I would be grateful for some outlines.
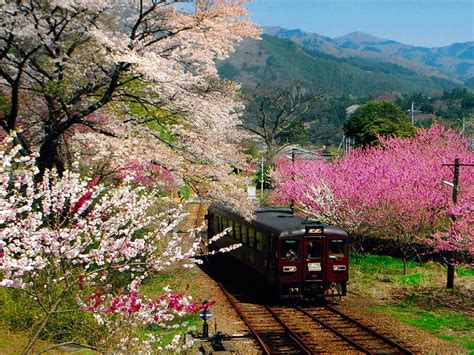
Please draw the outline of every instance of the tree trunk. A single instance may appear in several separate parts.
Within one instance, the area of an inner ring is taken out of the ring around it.
[[[28,344],[22,352],[22,355],[25,355],[29,353],[38,338],[41,333],[45,328],[50,318],[54,313],[62,300],[62,294],[53,305],[49,312],[46,315],[41,324],[33,336],[30,340]]]
[[[402,259],[403,261],[403,275],[406,275],[407,273],[407,259],[405,255],[404,254]]]
[[[457,256],[455,251],[450,251],[448,255],[447,272],[447,288],[450,289],[454,288],[455,269],[455,265],[457,261]]]
[[[276,154],[276,149],[273,147],[267,146],[267,151],[265,155],[266,165],[271,166],[273,166]]]
[[[37,161],[39,170],[39,176],[40,180],[43,177],[45,170],[49,169],[56,168],[59,175],[61,176],[65,169],[64,163],[60,156],[59,149],[59,144],[60,134],[51,134],[46,136],[40,148],[39,156]]]

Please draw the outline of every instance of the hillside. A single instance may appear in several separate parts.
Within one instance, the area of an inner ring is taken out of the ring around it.
[[[443,89],[450,90],[458,85],[452,81],[439,78],[419,75],[413,70],[395,64],[382,62],[371,59],[357,58],[339,58],[335,56],[304,48],[290,40],[264,34],[261,41],[244,41],[230,58],[218,65],[221,76],[240,82],[246,87],[251,88],[259,84],[271,86],[276,85],[283,86],[288,83],[299,82],[309,88],[317,88],[333,95],[350,94],[358,96],[376,95],[389,92],[408,93],[418,91],[428,93]]]
[[[307,49],[313,50],[343,58],[357,57],[375,59],[400,65],[416,70],[426,75],[433,75],[465,83],[474,77],[474,42],[456,43],[444,47],[432,48],[408,45],[387,39],[379,38],[360,32],[353,32],[340,37],[331,38],[312,33],[306,33],[300,30],[289,30],[278,27],[269,27],[265,29],[266,33],[281,38],[291,40]]]

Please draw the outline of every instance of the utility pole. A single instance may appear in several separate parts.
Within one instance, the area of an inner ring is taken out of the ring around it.
[[[414,125],[414,101],[412,101],[411,106],[411,124]]]
[[[343,133],[343,137],[341,142],[339,146],[338,147],[337,151],[339,152],[341,148],[341,146],[344,150],[343,145],[345,141],[345,136]]]
[[[460,163],[459,158],[455,158],[454,164],[442,164],[445,166],[453,166],[454,168],[453,174],[454,173],[452,185],[453,189],[452,194],[452,200],[453,204],[457,204],[458,194],[459,180],[460,170],[460,166],[474,166],[474,164],[464,164]],[[457,260],[457,253],[458,252],[454,251],[449,252],[448,261],[447,268],[448,266],[447,275],[447,288],[451,290],[454,286],[455,269],[455,265]],[[451,218],[454,223],[455,218],[453,215]]]
[[[260,179],[261,185],[261,195],[260,197],[263,201],[264,185],[264,159],[262,155],[261,160],[261,175]]]
[[[455,205],[457,202],[458,189],[459,181],[459,169],[460,165],[459,158],[456,158],[454,164],[454,172],[453,183],[452,200]]]
[[[451,290],[454,286],[455,270],[455,265],[457,257],[456,251],[451,251],[449,257],[448,261],[447,280],[447,288]],[[453,185],[452,198],[453,204],[457,203],[458,188],[459,182],[459,168],[460,164],[458,158],[456,158],[454,164],[454,170]],[[452,218],[454,222],[454,215]]]
[[[292,181],[296,180],[295,179],[295,168],[294,161],[295,163],[296,150],[293,148],[291,152],[292,170]],[[295,201],[293,197],[290,202],[290,207],[293,214],[294,214],[295,205]]]

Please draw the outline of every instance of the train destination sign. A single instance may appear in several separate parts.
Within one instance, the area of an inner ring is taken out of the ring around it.
[[[321,264],[322,263],[310,263],[306,264],[308,265],[308,271],[322,271]]]
[[[324,227],[307,227],[306,230],[307,234],[312,235],[322,235],[324,231],[323,228]]]

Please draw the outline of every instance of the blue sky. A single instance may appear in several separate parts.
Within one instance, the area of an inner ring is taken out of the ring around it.
[[[279,26],[292,29],[298,28],[308,32],[313,32],[331,37],[339,36],[354,31],[362,31],[379,37],[391,39],[407,44],[434,47],[447,45],[456,42],[474,41],[474,0],[253,0],[247,7],[253,16],[253,20],[260,25]]]

